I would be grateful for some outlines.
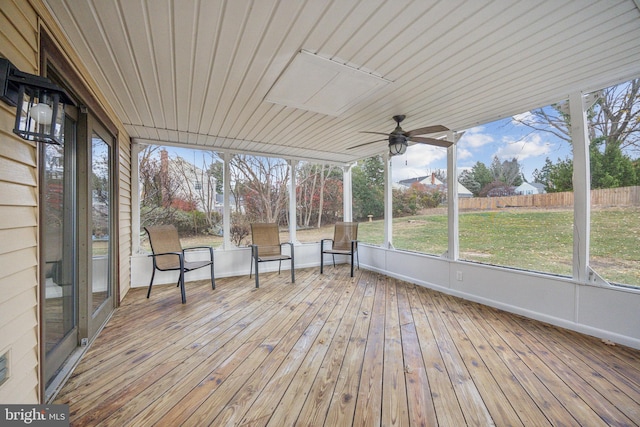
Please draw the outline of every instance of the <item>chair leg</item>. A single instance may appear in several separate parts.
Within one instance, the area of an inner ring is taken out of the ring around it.
[[[255,269],[256,269],[255,280],[255,287],[258,288],[259,288],[259,279],[258,262],[259,264],[257,253],[254,257]]]
[[[352,241],[351,244],[351,255],[350,253],[351,258],[350,262],[351,272],[351,277],[354,277],[354,248],[355,250],[354,243],[356,243]]]
[[[323,253],[322,242],[321,245],[321,249],[320,256],[321,260],[320,265],[320,274],[323,274],[323,259],[324,251]]]
[[[184,269],[181,269],[180,272],[179,284],[181,289],[181,293],[182,303],[185,304],[186,302],[185,280],[184,275]]]
[[[252,246],[251,251],[250,268],[250,278],[252,277],[252,273],[254,261],[254,249]]]
[[[148,298],[150,297],[151,289],[155,274],[155,264],[154,267],[152,271],[151,281],[150,282],[148,291],[147,295],[147,299]]]
[[[214,265],[213,260],[210,267],[211,269],[211,277],[212,289],[216,290],[215,289],[215,284],[214,269]]]
[[[353,250],[350,255],[351,255],[350,265],[351,273],[351,277],[354,277],[354,255]]]
[[[295,283],[295,277],[294,258],[293,249],[292,247],[291,258],[291,282],[294,283]]]

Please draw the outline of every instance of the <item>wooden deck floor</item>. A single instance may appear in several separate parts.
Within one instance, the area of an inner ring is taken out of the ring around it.
[[[56,403],[69,403],[72,425],[165,426],[387,426],[542,425],[640,425],[640,351],[606,344],[596,339],[495,310],[364,270],[351,279],[346,264],[319,274],[316,268],[297,271],[297,284],[288,283],[288,274],[261,274],[261,287],[257,291],[248,277],[218,279],[215,292],[207,281],[187,283],[187,305],[181,305],[179,290],[172,286],[155,287],[148,301],[144,289],[132,289],[57,397]]]

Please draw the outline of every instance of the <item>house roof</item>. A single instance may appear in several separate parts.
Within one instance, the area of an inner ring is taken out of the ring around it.
[[[565,99],[570,92],[595,90],[636,77],[640,71],[640,12],[637,0],[565,1],[550,0],[452,1],[356,1],[294,0],[226,1],[105,1],[43,0],[134,141],[197,145],[202,147],[344,163],[386,151],[385,140],[353,149],[348,148],[377,139],[360,131],[390,132],[395,126],[391,116],[405,113],[404,130],[439,124],[458,131]]]
[[[436,177],[432,175],[426,175],[424,176],[416,177],[402,180],[398,181],[398,185],[393,188],[405,188],[410,186],[415,183],[421,183],[428,186],[442,186],[446,188],[446,184],[441,181]],[[457,182],[457,191],[459,196],[467,196],[472,195],[472,192],[459,182]]]
[[[539,188],[527,182],[524,182],[517,187],[516,186],[516,190],[521,189],[528,188],[532,189]]]

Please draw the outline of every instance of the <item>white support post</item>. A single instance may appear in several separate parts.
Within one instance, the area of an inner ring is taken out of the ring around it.
[[[392,229],[393,214],[392,193],[392,181],[391,158],[388,152],[383,155],[384,169],[384,247],[392,249],[393,245],[392,238],[393,234]]]
[[[297,240],[296,230],[297,226],[297,213],[296,190],[296,169],[298,162],[297,160],[289,160],[287,161],[290,173],[289,186],[289,232],[290,242],[294,244],[300,243]]]
[[[354,164],[342,166],[343,174],[343,221],[348,222],[353,221],[353,208],[352,206],[353,202],[352,193],[353,195],[352,182],[352,169]]]
[[[573,92],[569,98],[569,108],[571,120],[571,137],[573,145],[573,178],[574,200],[573,261],[573,278],[579,283],[588,283],[589,275],[588,269],[590,238],[589,234],[590,228],[590,175],[589,142],[587,119],[582,92]]]
[[[459,220],[458,216],[459,212],[457,166],[457,154],[456,143],[447,149],[447,197],[448,219],[448,248],[447,257],[452,260],[457,260],[459,257]],[[455,132],[448,132],[447,140],[457,142],[458,136]]]
[[[232,247],[231,240],[231,215],[230,196],[231,192],[230,175],[230,160],[232,155],[228,152],[224,152],[222,155],[223,159],[223,247],[226,251]]]
[[[132,220],[132,254],[137,254],[140,250],[140,199],[139,176],[139,154],[143,148],[139,143],[135,142],[131,144],[131,186]]]

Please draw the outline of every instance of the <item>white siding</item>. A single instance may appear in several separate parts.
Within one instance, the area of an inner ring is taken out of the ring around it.
[[[12,133],[14,109],[0,101],[0,354],[9,353],[10,379],[0,386],[0,403],[37,403],[41,401],[40,392],[38,269],[38,220],[37,155],[35,145],[22,140]],[[0,56],[7,58],[22,71],[39,74],[39,22],[46,26],[68,55],[70,60],[92,88],[93,93],[98,93],[72,48],[62,35],[40,0],[27,1],[19,0],[1,0],[0,5]],[[96,95],[118,128],[119,164],[118,188],[119,226],[119,284],[120,298],[124,297],[130,286],[131,226],[131,171],[130,138],[101,95]]]
[[[36,151],[35,146],[20,139],[12,133],[14,109],[0,101],[0,242],[0,341],[0,354],[9,353],[9,380],[0,386],[0,403],[37,403],[39,399],[39,388],[37,239],[37,186]],[[38,73],[37,30],[37,14],[23,1],[3,0],[0,7],[0,55],[7,58],[24,72]]]

